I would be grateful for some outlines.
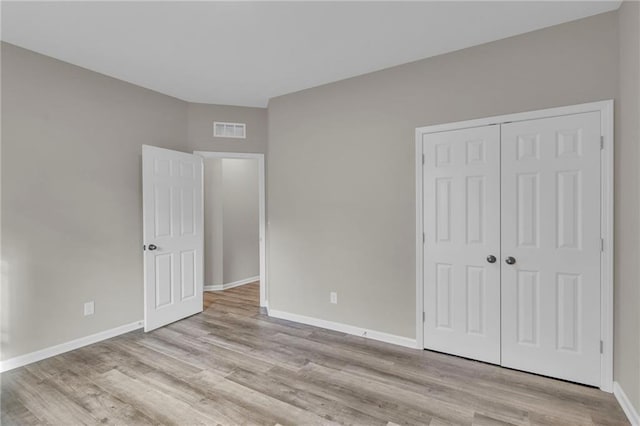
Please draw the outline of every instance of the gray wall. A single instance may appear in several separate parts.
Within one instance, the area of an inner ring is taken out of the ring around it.
[[[266,152],[267,110],[262,108],[191,104],[2,42],[2,244],[3,252],[0,327],[3,360],[136,321],[143,318],[142,255],[141,145],[146,144],[189,152],[195,150],[247,152]],[[244,140],[212,138],[213,120],[246,122],[248,138]],[[83,303],[95,300],[95,315],[83,317]]]
[[[190,150],[232,152],[267,153],[267,108],[257,108],[189,103],[188,108],[188,144]],[[213,137],[213,121],[234,122],[247,123],[246,139],[221,138]]]
[[[223,198],[223,247],[224,253],[223,268],[224,284],[259,276],[259,208],[258,185],[258,167],[257,160],[249,159],[222,159]]]
[[[7,44],[2,42],[2,263],[2,307],[3,325],[2,360],[143,319],[142,255],[141,144],[147,144],[187,151],[187,103]],[[95,316],[83,317],[83,302],[95,300]]]
[[[204,161],[204,231],[205,235],[204,240],[204,286],[224,284],[223,269],[223,260],[224,256],[223,243],[223,207],[222,184],[222,159],[212,158],[206,158]]]
[[[268,199],[268,263],[270,308],[343,323],[412,338],[415,334],[415,204],[414,129],[420,126],[613,98],[618,93],[618,14],[612,12],[315,88],[273,99],[269,102]],[[639,219],[626,216],[618,229],[633,225]],[[329,291],[338,291],[339,305],[329,304]],[[624,174],[629,165],[619,163]]]
[[[204,267],[205,285],[216,285],[227,284],[254,277],[259,275],[259,209],[258,186],[258,167],[257,160],[249,159],[210,159],[205,159],[205,211],[205,240]]]
[[[616,111],[617,115],[616,176],[616,210],[615,214],[616,238],[615,348],[614,375],[639,413],[640,411],[640,236],[640,175],[639,171],[640,157],[640,4],[636,2],[625,2],[619,10],[620,26],[620,95]]]

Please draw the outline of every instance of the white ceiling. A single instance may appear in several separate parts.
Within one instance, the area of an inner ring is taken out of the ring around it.
[[[4,41],[191,102],[265,107],[270,98],[303,89],[569,21],[617,9],[620,1],[520,2],[136,2],[3,2],[1,36]]]

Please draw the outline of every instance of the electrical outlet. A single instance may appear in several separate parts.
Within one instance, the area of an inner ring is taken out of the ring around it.
[[[84,304],[84,315],[86,316],[93,315],[94,313],[94,301],[89,301]]]
[[[337,296],[337,292],[330,292],[330,301],[332,304],[336,304],[338,303]]]

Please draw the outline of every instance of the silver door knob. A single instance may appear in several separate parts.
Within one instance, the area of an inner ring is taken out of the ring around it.
[[[505,261],[507,264],[512,265],[516,263],[516,259],[513,257],[510,256],[506,258]]]
[[[497,258],[493,255],[488,255],[486,259],[488,263],[492,263],[492,264],[496,262]]]
[[[148,245],[148,249],[151,251],[156,250],[157,248],[157,246],[153,244],[149,244],[151,245]]]

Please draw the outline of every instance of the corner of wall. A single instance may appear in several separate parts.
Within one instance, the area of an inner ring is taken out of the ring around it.
[[[640,258],[640,226],[638,222],[640,211],[640,175],[637,170],[637,166],[640,161],[640,123],[638,119],[640,115],[640,2],[627,0],[623,2],[618,10],[619,52],[619,69],[616,140],[618,154],[616,176],[616,189],[619,199],[616,214],[618,232],[616,244],[616,295],[615,386],[614,393],[632,423],[638,425],[640,408],[640,312],[640,267],[638,266]],[[624,198],[619,194],[625,193]]]

